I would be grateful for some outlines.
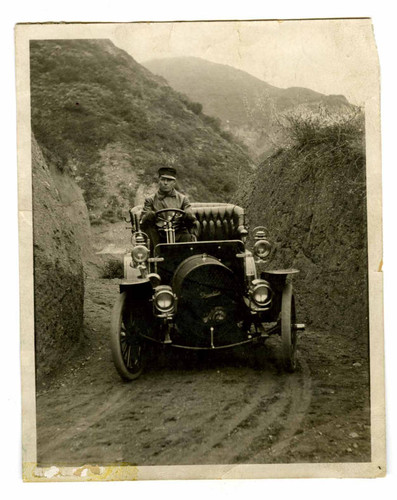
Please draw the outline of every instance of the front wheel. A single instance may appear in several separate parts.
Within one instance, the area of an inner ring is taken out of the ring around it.
[[[111,327],[111,348],[113,360],[117,371],[124,380],[131,381],[137,379],[141,374],[143,370],[144,360],[144,341],[139,334],[140,321],[138,308],[134,307],[133,301],[129,300],[126,291],[119,295],[112,312]]]
[[[294,372],[296,368],[296,354],[297,334],[295,325],[296,321],[295,304],[295,300],[293,295],[291,282],[285,285],[282,296],[281,322],[282,357],[284,368],[290,372]]]

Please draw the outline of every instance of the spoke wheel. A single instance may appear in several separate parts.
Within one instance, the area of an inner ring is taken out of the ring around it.
[[[295,302],[292,290],[292,286],[289,282],[284,288],[282,296],[281,321],[282,360],[285,370],[292,372],[296,370],[296,355],[297,333],[295,327],[296,319],[295,306]]]
[[[124,380],[131,381],[139,377],[142,373],[144,361],[144,342],[138,333],[139,323],[139,317],[134,316],[134,311],[131,304],[130,305],[125,291],[119,295],[112,312],[111,331],[111,348],[114,364],[119,374]]]

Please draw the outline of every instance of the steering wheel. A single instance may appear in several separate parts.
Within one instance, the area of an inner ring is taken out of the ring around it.
[[[165,208],[167,209],[162,209],[155,212],[156,221],[157,220],[159,220],[164,222],[168,224],[168,223],[172,223],[173,226],[176,221],[177,220],[187,214],[184,210],[175,208]],[[174,214],[167,218],[162,217],[162,214],[167,212],[174,212],[172,213]]]

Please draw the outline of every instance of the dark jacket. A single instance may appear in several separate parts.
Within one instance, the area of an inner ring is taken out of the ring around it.
[[[175,208],[183,210],[186,212],[186,216],[180,227],[176,230],[181,230],[186,228],[191,229],[195,227],[196,218],[191,211],[191,205],[187,196],[173,189],[173,190],[170,194],[164,195],[158,191],[153,195],[145,199],[144,205],[141,214],[141,225],[144,227],[154,221],[154,213],[159,210],[168,208],[171,209]],[[163,224],[160,220],[157,224],[160,229]]]

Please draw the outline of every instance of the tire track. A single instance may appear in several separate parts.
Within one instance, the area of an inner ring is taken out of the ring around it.
[[[269,451],[269,456],[275,458],[283,453],[290,444],[292,438],[300,427],[305,416],[310,406],[312,395],[312,384],[309,367],[304,359],[300,359],[300,365],[302,370],[300,386],[300,390],[296,392],[294,391],[294,387],[290,388],[290,392],[292,395],[291,403],[291,408],[285,421],[284,427],[279,436],[277,443],[274,444]]]
[[[268,463],[282,453],[289,444],[291,439],[300,425],[310,405],[311,393],[311,383],[309,370],[305,361],[301,360],[302,373],[285,374],[280,385],[280,379],[274,380],[270,389],[270,395],[267,399],[260,396],[250,403],[240,415],[246,418],[230,422],[228,432],[216,439],[209,440],[205,447],[201,447],[196,455],[188,458],[196,459],[196,463]],[[278,440],[274,443],[274,438]]]
[[[83,434],[91,427],[104,418],[105,415],[109,413],[120,400],[123,396],[123,391],[116,391],[103,404],[96,408],[95,413],[91,411],[67,428],[62,429],[61,437],[53,437],[53,439],[45,441],[43,434],[49,434],[49,429],[47,428],[41,429],[40,449],[39,460],[41,463],[46,462],[51,464],[55,462],[55,457],[59,455],[58,451],[65,448],[68,442],[76,438],[79,434]]]
[[[146,465],[237,463],[271,463],[284,453],[307,412],[311,398],[311,382],[309,369],[301,354],[299,361],[300,370],[294,374],[279,373],[277,367],[278,338],[274,340],[261,358],[259,368],[255,357],[258,351],[250,350],[249,357],[241,359],[228,352],[218,358],[211,358],[211,352],[202,363],[178,362],[178,356],[167,356],[164,368],[156,365],[131,384],[122,383],[116,374],[110,357],[101,350],[89,362],[79,368],[79,376],[60,379],[57,386],[41,396],[38,408],[38,454],[41,463],[66,463],[80,465],[87,462],[106,464],[118,462]],[[102,333],[106,327],[106,313],[98,310],[92,301],[89,316],[89,325],[96,334],[92,344],[107,348]],[[99,302],[110,303],[115,291],[110,287],[96,283],[93,293]]]
[[[186,452],[182,464],[192,464],[227,463],[230,450],[235,450],[237,445],[236,440],[236,433],[240,430],[250,429],[252,421],[267,407],[277,401],[279,406],[283,407],[284,403],[280,398],[280,394],[275,395],[275,390],[279,388],[279,381],[275,378],[266,378],[265,383],[250,385],[251,399],[248,403],[240,404],[240,408],[235,408],[235,413],[227,420],[227,411],[236,407],[227,402],[222,406],[216,414],[203,411],[198,421],[190,423],[189,427],[178,433],[178,436],[185,436],[185,446]],[[168,449],[157,457],[163,464],[173,460],[173,449]],[[198,439],[193,438],[198,435]]]
[[[247,446],[245,452],[235,457],[233,463],[273,463],[277,457],[282,454],[289,445],[291,440],[296,432],[300,427],[301,423],[309,408],[312,394],[310,372],[304,359],[300,358],[299,363],[302,371],[287,375],[286,384],[285,383],[283,398],[287,401],[283,411],[275,406],[270,408],[265,424],[255,434],[251,436],[251,445]],[[271,427],[275,422],[276,426]]]

